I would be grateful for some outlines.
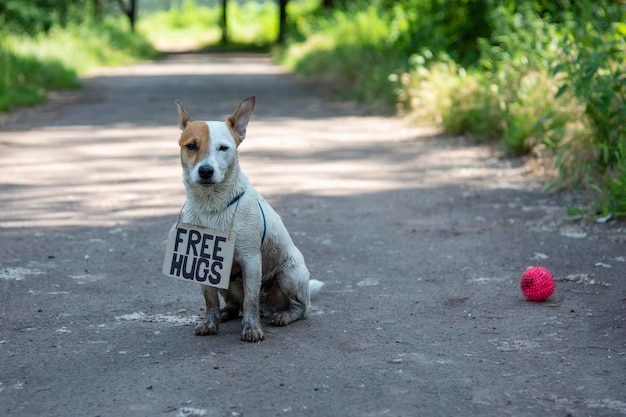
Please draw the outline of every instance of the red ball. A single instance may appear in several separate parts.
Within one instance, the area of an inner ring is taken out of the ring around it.
[[[552,274],[547,269],[540,267],[534,267],[526,270],[522,275],[520,279],[520,288],[529,301],[538,301],[536,302],[545,301],[554,293],[555,285]]]

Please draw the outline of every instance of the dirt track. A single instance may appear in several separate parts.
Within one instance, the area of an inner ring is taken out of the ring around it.
[[[544,195],[514,162],[497,158],[490,148],[471,144],[462,138],[437,137],[433,130],[412,127],[397,119],[363,116],[355,104],[327,103],[260,55],[178,54],[159,62],[103,71],[86,80],[84,90],[57,94],[47,105],[0,118],[0,314],[0,416],[392,416],[626,416],[626,228],[623,222],[592,224],[566,219],[567,196]],[[202,313],[203,301],[197,286],[160,276],[164,239],[183,202],[174,100],[179,98],[193,117],[221,119],[248,95],[257,95],[257,108],[239,152],[243,170],[283,217],[313,276],[326,282],[309,319],[283,328],[265,327],[266,340],[256,345],[239,341],[240,323],[225,322],[216,337],[196,337],[192,327]],[[517,284],[521,271],[532,264],[550,268],[557,278],[557,291],[547,303],[525,302]]]

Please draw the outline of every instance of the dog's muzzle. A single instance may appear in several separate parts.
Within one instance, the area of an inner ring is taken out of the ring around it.
[[[214,168],[209,165],[203,165],[199,167],[198,171],[199,181],[197,181],[201,184],[212,184],[214,183],[213,178],[212,180],[215,171]]]

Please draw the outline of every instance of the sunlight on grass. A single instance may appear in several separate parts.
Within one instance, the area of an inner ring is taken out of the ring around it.
[[[178,51],[200,49],[220,44],[222,33],[220,21],[222,10],[218,7],[208,7],[196,4],[191,0],[183,2],[182,7],[152,13],[142,16],[138,23],[138,29],[158,50],[173,51]],[[274,42],[278,33],[278,9],[276,4],[267,1],[262,3],[252,2],[241,4],[234,2],[228,2],[228,33],[229,43],[237,45],[247,44],[256,47],[269,44]]]
[[[80,83],[76,77],[98,67],[129,64],[141,60],[155,57],[156,53],[145,39],[128,30],[127,23],[122,17],[82,22],[78,24],[70,24],[64,28],[53,26],[48,33],[42,32],[33,36],[27,36],[4,33],[0,38],[0,110],[5,111],[17,106],[33,105],[45,101],[48,90],[79,87]]]

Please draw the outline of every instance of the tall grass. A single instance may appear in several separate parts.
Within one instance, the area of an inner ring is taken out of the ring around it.
[[[120,17],[116,18],[111,17],[102,19],[91,20],[78,24],[71,24],[63,28],[55,26],[47,33],[42,32],[32,37],[9,37],[11,45],[21,53],[44,60],[56,60],[79,73],[84,73],[96,67],[103,66],[114,66],[126,64],[157,56],[150,44],[146,39],[131,32],[127,26],[127,22]]]
[[[556,174],[550,185],[554,188],[585,187],[595,193],[593,212],[626,216],[626,63],[626,6],[623,2],[576,0],[555,3],[538,1],[516,2],[501,0],[462,2],[451,0],[408,0],[404,2],[377,0],[373,2],[352,2],[349,7],[317,12],[314,17],[294,17],[292,41],[277,55],[283,64],[296,71],[332,84],[343,95],[361,100],[372,108],[393,107],[416,120],[438,123],[449,132],[470,134],[479,139],[496,140],[511,154],[554,157]],[[460,39],[455,34],[461,33],[475,39]],[[475,20],[458,18],[472,16]]]
[[[376,3],[368,6],[347,11],[339,9],[329,11],[321,17],[312,17],[306,9],[302,9],[307,15],[296,17],[299,34],[303,41],[289,43],[285,49],[275,54],[284,66],[301,74],[315,78],[336,94],[363,101],[382,111],[389,108],[395,100],[394,93],[387,80],[388,75],[397,68],[403,55],[394,53],[393,40],[389,36],[388,20],[380,13]],[[293,15],[295,9],[290,9]]]
[[[20,51],[15,41],[4,37],[0,37],[0,79],[0,111],[5,111],[17,106],[24,106],[37,104],[45,100],[47,90],[54,89],[78,87],[75,70],[65,67],[58,59],[50,59],[44,60]]]
[[[78,75],[83,74],[96,67],[126,64],[157,56],[150,44],[142,37],[129,31],[124,20],[119,17],[86,21],[78,24],[70,24],[65,27],[53,26],[47,33],[43,32],[30,36],[23,34],[19,35],[0,32],[0,56],[2,64],[0,68],[0,110],[5,111],[17,106],[33,105],[45,101],[47,92],[56,89],[79,87]]]

